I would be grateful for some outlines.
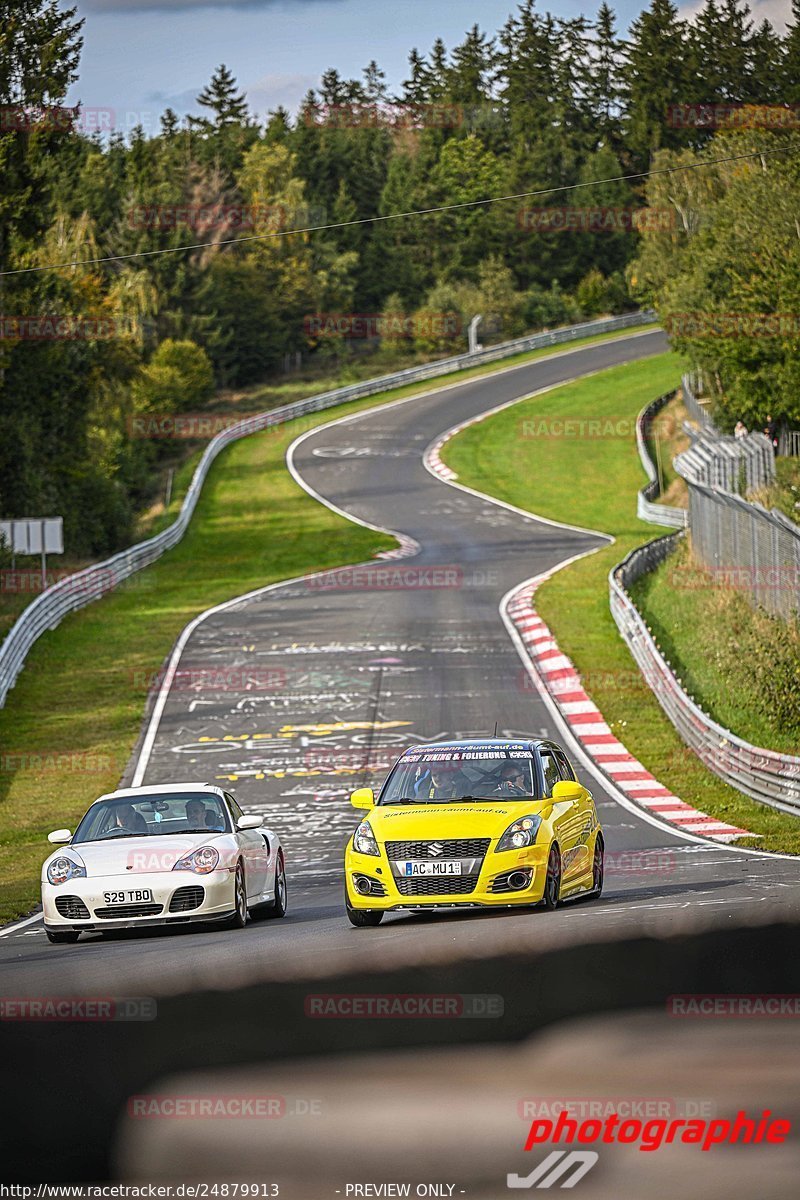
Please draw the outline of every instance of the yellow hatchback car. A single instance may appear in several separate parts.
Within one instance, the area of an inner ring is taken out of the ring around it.
[[[386,911],[465,907],[499,907],[540,905],[552,911],[562,899],[576,896],[599,897],[603,884],[604,840],[591,793],[578,782],[563,748],[548,740],[486,738],[437,743],[410,747],[395,764],[377,798],[368,787],[354,792],[350,800],[355,808],[368,810],[345,849],[345,897],[348,919],[356,927],[377,926]]]

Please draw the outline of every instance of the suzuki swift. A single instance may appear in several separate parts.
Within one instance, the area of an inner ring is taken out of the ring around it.
[[[397,760],[377,798],[368,787],[352,793],[352,806],[367,811],[345,849],[345,899],[348,918],[355,927],[377,926],[386,911],[485,906],[500,907],[541,905],[552,911],[562,899],[577,896],[598,897],[602,892],[604,841],[592,795],[578,780],[562,747],[548,740],[487,738],[436,743],[411,747]]]

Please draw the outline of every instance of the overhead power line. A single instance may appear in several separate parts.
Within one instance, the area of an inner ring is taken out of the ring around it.
[[[574,190],[649,178],[656,175],[673,174],[701,169],[706,167],[768,156],[795,149],[791,144],[744,154],[588,181],[481,199],[343,221],[219,240],[206,241],[178,246],[145,250],[117,255],[110,255],[31,267],[0,271],[0,277],[69,269],[74,267],[95,265],[232,245],[346,228],[355,226],[427,216],[453,211],[486,206],[504,202],[552,195]]]

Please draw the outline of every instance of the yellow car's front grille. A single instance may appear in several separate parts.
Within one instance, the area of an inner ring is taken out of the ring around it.
[[[491,843],[489,838],[470,838],[468,839],[434,839],[423,841],[387,841],[385,845],[388,858],[395,861],[414,860],[472,858],[483,859]]]
[[[395,883],[401,895],[406,896],[426,896],[450,894],[466,894],[474,891],[478,881],[478,874],[457,876],[424,876],[396,878]]]

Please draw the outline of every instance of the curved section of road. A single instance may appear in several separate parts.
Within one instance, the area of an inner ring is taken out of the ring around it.
[[[665,350],[664,334],[652,331],[550,356],[525,365],[335,420],[304,435],[291,447],[290,468],[308,492],[353,520],[403,534],[402,557],[320,574],[253,592],[207,613],[187,628],[173,657],[173,682],[162,694],[143,745],[137,778],[147,783],[207,779],[233,786],[242,805],[262,813],[287,846],[291,901],[289,918],[232,934],[219,931],[182,936],[86,937],[75,947],[45,947],[41,926],[29,925],[0,942],[8,991],[44,985],[58,969],[61,990],[158,987],[232,986],[255,960],[260,968],[319,972],[363,960],[364,943],[343,918],[341,891],[341,850],[356,821],[346,797],[355,785],[378,783],[405,746],[438,738],[501,732],[561,737],[563,730],[523,660],[500,612],[502,600],[522,582],[607,543],[602,535],[538,519],[478,495],[447,487],[424,468],[423,453],[446,430],[483,412],[581,376]],[[602,783],[578,757],[579,774],[596,795],[609,853],[606,893],[600,902],[550,913],[545,926],[528,912],[421,919],[397,913],[369,934],[372,949],[410,967],[435,954],[491,955],[501,942],[536,945],[607,929],[610,936],[662,928],[683,909],[696,909],[711,923],[765,909],[796,909],[800,863],[711,845],[624,804],[613,785]],[[179,682],[210,675],[235,681],[231,691],[186,691]]]

